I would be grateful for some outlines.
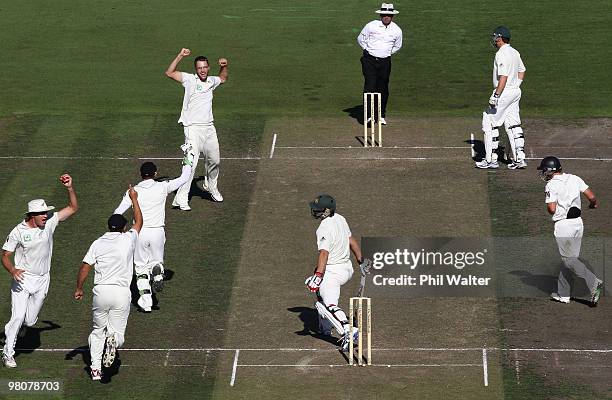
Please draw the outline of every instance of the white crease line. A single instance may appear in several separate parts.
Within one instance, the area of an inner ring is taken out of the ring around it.
[[[25,160],[29,159],[38,160],[110,160],[116,161],[117,160],[182,160],[182,158],[172,157],[102,157],[104,156],[96,157],[65,156],[0,156],[0,159],[16,159]],[[262,157],[221,157],[221,160],[260,160]]]
[[[338,348],[241,348],[237,349],[235,348],[120,348],[120,351],[125,352],[133,351],[136,352],[166,352],[170,351],[185,352],[227,351],[236,352],[236,350],[245,351],[259,351],[264,352],[268,351],[293,352],[311,351],[318,352],[338,352]],[[502,351],[545,352],[565,352],[588,353],[612,353],[612,349],[586,349],[564,348],[510,348],[486,347],[486,351]],[[465,348],[411,348],[373,348],[372,351],[475,351],[482,351],[483,347]],[[18,348],[15,350],[33,352],[77,352],[75,353],[89,352],[88,348],[79,349],[71,348]]]
[[[257,368],[266,367],[294,367],[298,368],[307,367],[351,367],[347,364],[239,364],[238,367],[259,367]],[[394,367],[481,367],[481,364],[371,364],[367,367],[385,367],[389,368]]]
[[[488,386],[488,370],[487,353],[487,349],[483,347],[482,352],[482,358],[483,362],[482,364],[483,370],[484,386]]]
[[[238,349],[235,350],[235,355],[233,365],[231,378],[230,382],[230,386],[234,386],[236,377],[237,368],[238,364],[238,361],[240,350]]]
[[[467,149],[471,146],[388,146],[386,147],[378,147],[376,148],[385,150],[395,149]],[[277,148],[282,149],[360,149],[360,150],[365,148],[361,146],[277,146]]]
[[[277,139],[277,135],[276,132],[273,136],[273,140],[272,142],[271,149],[269,157],[270,159],[273,158],[274,150],[275,152],[275,147]]]

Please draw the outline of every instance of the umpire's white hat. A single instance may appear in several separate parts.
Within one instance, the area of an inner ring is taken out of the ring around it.
[[[394,15],[399,13],[399,11],[395,10],[393,4],[391,3],[382,3],[380,10],[376,10],[375,12],[379,14],[390,15]]]

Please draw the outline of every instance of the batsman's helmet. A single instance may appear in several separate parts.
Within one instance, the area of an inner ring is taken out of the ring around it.
[[[545,180],[549,180],[555,172],[561,172],[562,169],[560,161],[557,157],[553,156],[547,156],[541,160],[540,164],[537,168],[540,172],[540,176]]]
[[[496,40],[499,38],[505,38],[507,42],[508,41],[510,40],[510,29],[504,26],[498,26],[493,32],[491,36],[491,44],[495,49],[496,47]]]
[[[314,199],[309,205],[311,209],[311,213],[314,218],[321,219],[328,217],[333,215],[336,209],[336,203],[335,199],[331,196],[327,194],[321,194]]]

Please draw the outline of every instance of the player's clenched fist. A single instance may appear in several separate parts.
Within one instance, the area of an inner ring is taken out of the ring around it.
[[[228,64],[228,60],[225,58],[220,58],[218,61],[219,66],[222,67],[226,67]]]
[[[60,182],[65,186],[69,188],[72,187],[72,180],[71,176],[67,174],[64,174],[60,176]]]
[[[190,55],[191,53],[190,49],[186,48],[182,48],[178,55],[180,55],[184,57],[186,57]]]
[[[315,272],[313,276],[308,277],[305,281],[305,284],[310,291],[313,292],[319,291],[318,290],[322,281],[323,276],[324,275],[319,272]]]

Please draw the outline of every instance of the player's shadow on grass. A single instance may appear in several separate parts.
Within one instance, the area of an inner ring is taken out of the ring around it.
[[[130,284],[131,300],[132,305],[140,311],[140,308],[137,303],[138,299],[140,295],[135,277],[134,276]],[[164,269],[164,283],[172,280],[174,275],[174,271],[169,269]],[[152,292],[152,298],[153,302],[152,309],[154,310],[158,310],[160,309],[159,305],[159,301],[155,292]]]
[[[474,139],[474,140],[469,139],[464,141],[466,143],[474,147],[474,154],[473,161],[480,161],[484,159],[486,154],[484,142],[481,140]],[[496,152],[498,156],[498,162],[505,164],[510,164],[511,160],[506,156],[506,147],[500,144]]]
[[[189,200],[196,196],[209,201],[214,202],[214,201],[210,193],[204,190],[203,189],[203,185],[198,183],[205,181],[205,176],[194,177],[189,193]]]
[[[91,358],[90,351],[88,346],[81,346],[72,350],[65,355],[64,360],[72,360],[76,357],[81,356],[84,365],[83,370],[87,377],[90,377],[91,370],[90,368],[91,362]],[[102,367],[102,376],[101,383],[106,384],[110,383],[112,381],[112,377],[118,374],[121,365],[120,354],[120,350],[117,350],[116,357],[114,363],[108,368]]]
[[[46,320],[38,322],[47,325],[43,327],[30,327],[26,328],[24,337],[18,337],[16,344],[16,354],[28,354],[33,352],[41,346],[41,333],[45,331],[53,330],[61,328],[61,326],[51,321]],[[4,332],[3,332],[1,336],[3,344],[6,340]]]
[[[364,111],[363,105],[357,105],[355,106],[343,109],[342,111],[348,114],[348,116],[354,119],[361,125],[365,124],[364,123],[363,115]]]
[[[317,310],[312,308],[306,307],[291,307],[286,310],[295,313],[297,313],[304,326],[301,331],[296,331],[295,334],[302,336],[311,336],[318,339],[328,342],[334,345],[338,345],[339,343],[337,338],[331,336],[319,334],[319,329],[318,314]]]

